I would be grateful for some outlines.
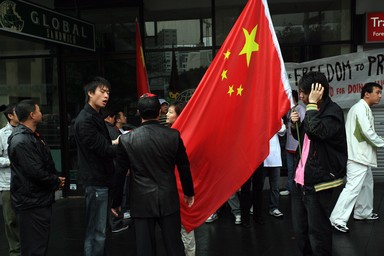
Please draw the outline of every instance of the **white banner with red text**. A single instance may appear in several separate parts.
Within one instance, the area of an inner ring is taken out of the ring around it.
[[[333,101],[337,103],[343,108],[349,108],[359,100],[362,86],[368,82],[375,82],[383,86],[384,84],[384,49],[377,49],[373,50],[347,54],[300,63],[285,63],[291,87],[297,90],[297,85],[301,77],[306,73],[310,71],[319,71],[325,73],[330,85],[330,95]],[[383,101],[378,105],[384,105]]]

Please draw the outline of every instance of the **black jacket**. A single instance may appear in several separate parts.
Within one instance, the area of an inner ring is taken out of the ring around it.
[[[304,120],[299,126],[300,141],[301,149],[303,148],[304,135],[306,134],[310,140],[310,145],[308,157],[304,171],[304,186],[313,186],[320,183],[325,182],[344,177],[346,173],[347,155],[347,147],[344,116],[341,108],[329,98],[326,98],[320,106],[320,110],[311,110],[307,111]],[[295,125],[291,126],[292,134],[296,139],[298,138]],[[296,154],[295,170],[300,159],[298,147]]]
[[[59,181],[57,176],[55,166],[49,148],[37,132],[33,133],[27,126],[20,124],[13,131],[8,140],[9,145],[8,152],[11,163],[11,197],[13,205],[17,211],[27,210],[33,208],[50,206],[55,202],[54,193],[59,187]]]
[[[174,213],[180,209],[179,197],[176,184],[175,169],[175,165],[177,167],[184,194],[188,196],[193,196],[194,192],[192,179],[189,166],[189,162],[183,142],[178,131],[174,129],[161,125],[158,121],[147,121],[137,128],[128,133],[121,136],[116,158],[117,170],[117,177],[116,188],[118,192],[115,194],[112,206],[116,207],[120,205],[123,184],[126,173],[129,167],[131,171],[130,196],[131,215],[134,217],[155,217],[166,216]]]
[[[111,182],[114,171],[113,159],[116,153],[116,146],[112,146],[110,137],[102,115],[95,110],[88,104],[86,104],[77,117],[74,126],[74,132],[78,154],[78,164],[81,177],[85,185],[110,187]]]

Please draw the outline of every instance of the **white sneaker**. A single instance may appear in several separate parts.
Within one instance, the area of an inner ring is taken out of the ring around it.
[[[290,195],[290,191],[286,190],[282,190],[284,191],[280,191],[280,195],[285,196],[286,196]]]
[[[212,214],[205,222],[206,223],[210,223],[218,219],[218,216],[216,212]]]
[[[349,228],[344,224],[332,223],[330,224],[338,231],[343,233],[347,233],[349,232]]]
[[[123,218],[126,219],[127,219],[131,218],[130,211],[125,211],[127,212],[124,212]]]
[[[235,215],[235,224],[237,225],[241,224],[241,215]]]
[[[275,210],[270,210],[269,213],[271,216],[275,217],[279,218],[277,217],[282,217],[283,215],[284,214],[277,209],[273,209]]]

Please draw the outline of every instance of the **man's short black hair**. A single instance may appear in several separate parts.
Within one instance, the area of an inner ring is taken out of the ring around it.
[[[14,115],[14,111],[16,106],[16,104],[8,104],[10,105],[6,106],[5,111],[4,109],[3,113],[6,118],[9,123],[10,121],[10,120],[8,116],[9,114]]]
[[[377,83],[373,82],[369,82],[367,83],[362,87],[361,94],[361,99],[363,99],[365,95],[365,93],[371,93],[373,92],[373,88],[375,87],[380,88],[381,91],[383,89],[381,85]]]
[[[329,84],[326,77],[325,76],[322,72],[315,71],[311,71],[303,75],[298,84],[299,90],[306,94],[310,94],[312,86],[312,84],[316,84],[317,83],[321,84],[324,88],[322,99],[328,98],[329,96]]]
[[[145,120],[157,118],[159,116],[160,110],[160,104],[158,96],[153,94],[147,93],[146,93],[139,98],[138,103],[138,108],[141,118]]]
[[[97,76],[93,78],[84,86],[85,99],[85,103],[88,103],[89,99],[89,95],[88,94],[89,92],[94,93],[98,87],[105,87],[111,90],[111,86],[108,80],[102,77]]]
[[[19,102],[16,106],[15,111],[18,118],[20,122],[23,122],[27,120],[30,114],[31,113],[35,111],[37,103],[33,100],[31,99],[27,99]]]

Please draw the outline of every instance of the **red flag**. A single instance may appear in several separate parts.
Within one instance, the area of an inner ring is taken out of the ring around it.
[[[139,25],[137,19],[136,21],[136,61],[137,91],[138,97],[139,97],[145,93],[146,93],[150,92],[148,82],[147,73],[145,64],[144,53],[143,51],[141,39]]]
[[[189,102],[173,126],[180,131],[185,144],[190,161],[195,190],[195,204],[189,209],[183,202],[181,208],[182,222],[187,231],[192,230],[200,225],[230,197],[244,183],[269,154],[269,140],[281,127],[281,118],[290,110],[291,100],[291,92],[280,50],[270,17],[266,0],[249,0],[245,7],[207,71]],[[180,200],[184,199],[179,184]]]

